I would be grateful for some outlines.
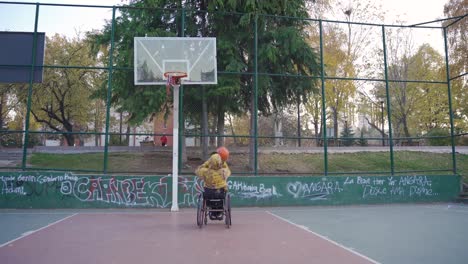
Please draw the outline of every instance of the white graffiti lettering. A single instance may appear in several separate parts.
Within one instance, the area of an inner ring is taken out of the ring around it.
[[[405,195],[405,189],[402,187],[393,187],[395,186],[391,187],[390,191],[390,195],[397,196],[401,196]]]
[[[36,176],[32,176],[28,175],[27,176],[19,175],[17,179],[18,181],[27,182],[36,182]]]
[[[0,176],[0,180],[5,182],[9,181],[13,181],[16,180],[14,176]]]
[[[371,179],[369,178],[364,178],[360,176],[358,176],[356,182],[357,180],[357,184],[364,185],[371,184]]]
[[[364,187],[362,198],[367,198],[368,196],[372,196],[387,195],[387,189],[384,187],[380,187],[367,185],[365,186]]]
[[[315,201],[350,198],[358,198],[379,201],[387,200],[397,202],[412,199],[416,201],[437,196],[447,197],[438,192],[440,184],[433,184],[431,176],[384,176],[380,177],[370,176],[356,176],[354,177],[296,177],[291,181],[284,178],[274,182],[260,177],[248,178],[230,178],[228,185],[229,191],[232,197],[243,205],[268,204],[274,199],[301,199],[305,201]],[[5,201],[13,201],[16,196],[26,196],[30,199],[35,199],[41,196],[53,198],[63,198],[56,201],[67,200],[68,203],[74,200],[78,203],[104,203],[110,206],[127,207],[155,207],[166,208],[171,206],[172,200],[172,176],[158,177],[91,176],[68,173],[61,174],[57,173],[30,173],[17,173],[16,176],[4,175],[0,177],[0,195],[10,195]],[[178,177],[179,206],[194,206],[197,202],[198,193],[203,190],[203,182],[197,177]]]
[[[2,194],[11,194],[24,195],[28,194],[24,191],[24,187],[22,186],[20,187],[6,187],[2,188]]]
[[[433,192],[431,188],[422,187],[416,186],[410,186],[409,196],[432,196],[433,194]]]
[[[304,183],[299,181],[292,183],[287,183],[287,191],[292,194],[294,198],[298,199],[299,198],[307,198],[313,200],[317,200],[328,199],[328,196],[332,194],[338,193],[343,191],[343,189],[338,181],[330,182],[332,181],[322,181],[320,182]]]
[[[238,197],[244,199],[257,199],[255,200],[264,199],[269,199],[275,197],[281,197],[282,195],[277,190],[276,186],[272,185],[271,187],[265,187],[265,183],[259,183],[258,186],[254,185],[250,185],[244,182],[232,181],[228,181],[228,188],[232,191],[231,194],[234,197]]]
[[[62,181],[60,191],[64,195],[72,195],[82,202],[101,202],[126,206],[148,206],[165,208],[171,205],[169,189],[167,182],[170,176],[160,178],[159,182],[145,181],[145,178],[130,178],[121,180],[114,177],[108,178],[104,178],[100,177],[94,178],[85,177],[73,178],[75,181],[70,180]],[[191,206],[196,204],[196,195],[200,189],[198,182],[195,180],[179,177],[179,192],[183,194],[183,200],[178,204]]]
[[[346,177],[346,178],[343,185],[352,184],[354,184],[354,178]]]
[[[415,185],[423,187],[432,185],[432,181],[431,181],[426,177],[428,176],[401,176],[399,180],[399,185],[404,186]]]

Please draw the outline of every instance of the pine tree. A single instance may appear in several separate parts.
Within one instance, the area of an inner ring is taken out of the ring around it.
[[[344,146],[351,146],[353,145],[355,141],[354,137],[354,133],[351,126],[346,122],[345,121],[345,125],[343,131],[342,130],[341,135],[342,141]]]
[[[306,41],[308,34],[306,29],[310,22],[306,20],[296,19],[288,19],[284,17],[308,17],[305,0],[277,1],[229,1],[225,0],[215,1],[136,0],[130,2],[130,6],[138,8],[122,8],[118,11],[122,14],[115,20],[115,26],[114,61],[115,65],[126,65],[133,60],[133,37],[138,36],[178,36],[217,37],[217,72],[233,72],[250,74],[219,74],[218,85],[206,87],[202,89],[184,89],[184,116],[189,122],[198,123],[201,115],[216,117],[217,129],[222,134],[226,112],[230,114],[249,111],[253,127],[254,117],[258,114],[266,115],[293,104],[303,103],[318,90],[318,82],[312,78],[287,77],[283,75],[316,76],[320,74],[320,66],[318,54]],[[114,105],[120,107],[131,114],[130,122],[139,123],[153,113],[160,110],[165,101],[164,90],[146,86],[138,87],[133,86],[133,73],[129,71],[114,71],[112,78],[112,101]],[[112,24],[110,20],[103,30],[88,35],[97,49],[103,45],[110,47]],[[250,144],[250,167],[253,168],[254,144]],[[202,114],[202,99],[211,103]],[[262,75],[256,79],[251,73],[256,72],[272,74]],[[253,92],[255,83],[258,83],[257,98]],[[182,14],[190,19],[182,24]],[[256,37],[259,46],[253,44]],[[205,120],[204,129],[208,125]],[[145,9],[151,6],[155,9]]]
[[[360,135],[360,137],[357,143],[360,146],[368,146],[368,141],[365,137],[364,139],[364,131],[361,130]]]

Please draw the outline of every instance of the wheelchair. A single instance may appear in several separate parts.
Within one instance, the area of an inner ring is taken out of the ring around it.
[[[223,190],[211,189],[205,188],[205,190],[198,194],[197,209],[197,224],[200,229],[203,225],[207,225],[209,219],[213,221],[220,221],[224,220],[225,225],[228,229],[232,225],[231,216],[231,203],[230,194],[225,192]]]

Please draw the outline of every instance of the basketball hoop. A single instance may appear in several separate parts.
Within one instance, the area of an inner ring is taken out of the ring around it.
[[[187,73],[183,72],[176,71],[172,71],[170,72],[165,72],[164,74],[164,78],[165,76],[167,80],[166,85],[166,91],[168,97],[170,94],[170,87],[179,87],[181,84],[181,78],[187,77]]]
[[[181,78],[183,78],[187,77],[187,73],[183,72],[175,71],[171,71],[173,72],[165,72],[163,76],[167,78],[167,86],[171,86],[180,85],[181,83]]]
[[[183,97],[181,96],[181,85],[206,85],[218,83],[217,74],[216,38],[191,37],[134,37],[134,85],[158,85],[154,88],[161,89],[163,85],[166,85],[167,97],[160,99],[165,100],[164,105],[165,109],[172,111],[173,120],[172,123],[172,194],[172,200],[171,211],[175,212],[179,210],[178,196],[180,196],[179,189],[180,181],[179,164],[179,144],[183,139],[182,135],[179,131],[179,126],[185,124],[179,124],[179,116],[182,112],[183,108],[181,104]],[[152,78],[148,78],[148,72],[150,72]],[[147,64],[148,61],[153,61],[154,63]],[[160,95],[164,97],[164,93]]]

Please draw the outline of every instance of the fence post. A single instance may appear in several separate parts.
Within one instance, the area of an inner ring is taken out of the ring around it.
[[[32,89],[34,77],[35,68],[36,60],[37,36],[38,21],[40,4],[36,3],[35,25],[34,26],[33,42],[31,66],[28,91],[27,105],[24,129],[24,141],[23,145],[22,166],[22,170],[26,170],[27,156],[27,150],[29,138],[29,126],[32,96]]]
[[[443,27],[444,45],[445,53],[446,75],[447,82],[448,98],[449,106],[450,128],[451,141],[452,155],[452,166],[453,166],[452,170],[455,175],[457,173],[455,148],[454,133],[453,113],[452,104],[451,88],[449,60],[448,50],[447,35],[447,27]]]
[[[391,110],[390,102],[389,89],[388,70],[387,59],[386,39],[385,34],[385,27],[386,26],[382,25],[382,39],[383,45],[384,65],[385,83],[386,93],[387,115],[388,120],[389,138],[390,153],[391,171],[391,175],[394,175],[395,168],[394,164],[393,141],[392,131]]]
[[[115,14],[116,8],[114,5],[112,8],[112,15],[111,38],[111,45],[109,55],[108,78],[107,92],[106,105],[106,118],[105,137],[104,158],[103,173],[107,174],[108,160],[109,135],[110,117],[110,108],[112,92],[111,93],[112,84],[113,62],[114,39],[115,31]]]
[[[251,118],[253,118],[254,130],[254,175],[258,176],[258,126],[257,122],[258,122],[257,118],[258,114],[258,14],[256,14],[254,24],[255,22],[255,34],[254,47],[255,51],[254,64],[255,71],[254,82],[254,101],[253,114]]]
[[[324,152],[324,173],[326,177],[328,174],[328,168],[327,137],[326,114],[326,109],[325,82],[325,77],[323,51],[323,29],[322,20],[319,20],[319,27],[320,49],[320,53],[321,73],[320,71],[321,77],[321,82],[322,104],[322,132]]]

